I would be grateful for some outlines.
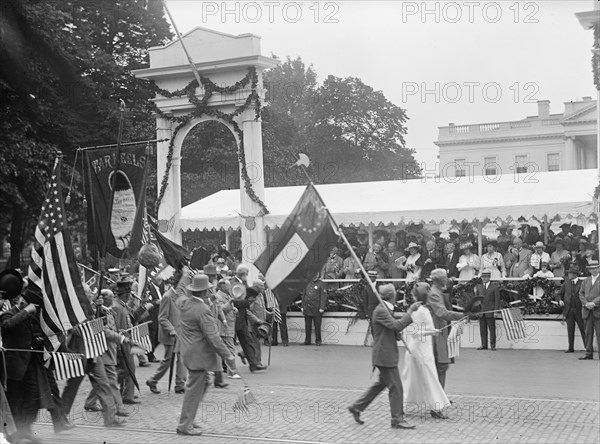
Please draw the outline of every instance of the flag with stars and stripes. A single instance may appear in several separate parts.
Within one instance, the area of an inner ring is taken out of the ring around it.
[[[51,354],[54,366],[55,379],[58,381],[77,377],[84,376],[85,372],[84,355],[73,353],[60,353],[56,352]]]
[[[280,311],[278,302],[272,290],[268,288],[265,288],[264,293],[266,301],[266,308],[271,310],[273,314],[273,321],[276,323],[281,323],[282,321],[281,313]]]
[[[106,336],[104,332],[104,323],[103,318],[97,318],[78,325],[77,329],[83,338],[84,346],[84,354],[86,359],[89,359],[97,357],[103,354],[108,349],[107,344]]]
[[[514,340],[527,337],[526,330],[524,319],[519,308],[508,308],[500,310],[502,318],[506,332],[507,340]]]
[[[309,184],[290,215],[276,232],[272,241],[253,264],[264,274],[266,283],[270,289],[277,292],[281,306],[287,306],[303,291],[306,285],[321,269],[327,259],[331,247],[337,243],[338,238],[337,231],[330,222],[326,208],[313,185]]]
[[[41,293],[43,304],[40,317],[40,325],[55,350],[61,345],[57,336],[86,321],[93,313],[90,303],[83,290],[81,279],[75,259],[67,226],[67,220],[65,215],[60,173],[60,162],[57,158],[51,178],[51,183],[44,200],[39,221],[35,230],[35,238],[31,253],[32,259],[28,274],[31,290]]]
[[[232,411],[238,411],[244,413],[248,413],[249,411],[248,406],[257,402],[256,399],[248,386],[243,386],[238,390],[237,398],[232,407]]]
[[[146,352],[151,352],[153,349],[151,342],[148,325],[147,322],[133,327],[131,330],[131,341],[136,344],[142,346]]]

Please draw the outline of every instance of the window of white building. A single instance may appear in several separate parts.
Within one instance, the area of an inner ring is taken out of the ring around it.
[[[558,153],[551,153],[547,154],[547,170],[550,171],[559,171],[560,169],[560,154]]]
[[[484,157],[484,169],[485,175],[496,176],[497,174],[497,162],[496,157]]]
[[[516,173],[520,174],[523,173],[527,173],[528,169],[527,166],[528,160],[528,156],[526,155],[519,155],[515,156],[515,163]]]
[[[466,159],[462,158],[463,159],[455,159],[454,164],[455,162],[455,177],[462,177],[466,176],[466,170],[465,165]]]

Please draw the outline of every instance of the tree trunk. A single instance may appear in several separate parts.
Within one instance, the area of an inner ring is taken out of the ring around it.
[[[21,268],[21,255],[24,245],[25,222],[24,211],[21,207],[15,207],[13,210],[11,225],[10,242],[11,250],[9,263],[8,261],[7,267],[14,268]]]

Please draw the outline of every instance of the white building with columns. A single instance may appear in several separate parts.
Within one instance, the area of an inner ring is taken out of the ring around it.
[[[589,97],[584,97],[581,101],[564,102],[564,111],[559,114],[550,114],[550,100],[537,101],[538,110],[537,115],[515,121],[495,122],[456,125],[452,123],[439,129],[438,139],[435,143],[439,148],[439,176],[444,177],[483,175],[496,176],[502,174],[529,173],[597,168],[597,136],[596,101]]]

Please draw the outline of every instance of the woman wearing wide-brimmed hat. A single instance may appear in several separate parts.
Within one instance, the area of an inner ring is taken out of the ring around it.
[[[409,256],[403,261],[404,257],[400,257],[397,261],[398,268],[399,268],[407,273],[406,278],[408,282],[415,281],[419,279],[421,274],[422,267],[424,264],[424,260],[420,253],[421,249],[420,245],[414,242],[410,242],[405,251],[409,253]]]
[[[491,271],[491,275],[490,280],[496,280],[505,277],[506,275],[505,263],[502,255],[497,251],[498,247],[498,243],[495,241],[489,241],[486,246],[487,252],[481,256],[481,268]]]
[[[472,247],[472,243],[469,241],[460,244],[460,249],[463,253],[460,257],[457,266],[458,271],[459,269],[459,279],[464,280],[470,280],[474,278],[477,274],[480,268],[480,260],[479,256],[475,254],[471,251]]]

